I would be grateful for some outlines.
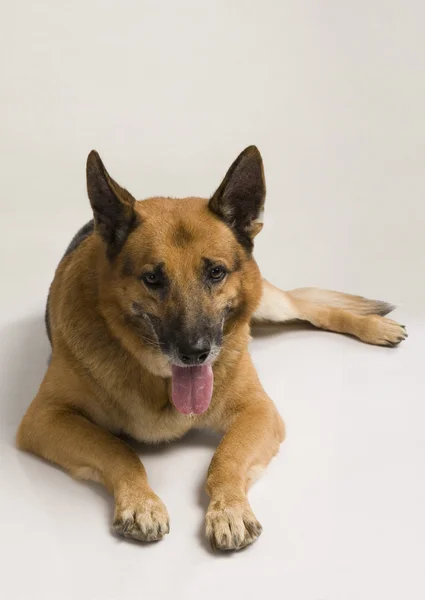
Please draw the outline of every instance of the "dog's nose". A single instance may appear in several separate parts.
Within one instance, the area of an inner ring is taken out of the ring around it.
[[[203,343],[202,345],[198,344],[194,346],[180,347],[178,350],[178,355],[181,361],[185,364],[189,366],[194,366],[199,365],[205,362],[209,356],[211,348],[209,344]]]

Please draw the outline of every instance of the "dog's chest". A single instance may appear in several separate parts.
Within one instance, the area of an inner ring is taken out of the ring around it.
[[[125,413],[120,417],[119,430],[137,440],[149,443],[153,443],[171,440],[181,437],[191,429],[195,425],[196,417],[191,417],[180,413],[175,409],[166,396],[161,398],[161,402],[138,394],[134,394],[130,401],[125,402]]]

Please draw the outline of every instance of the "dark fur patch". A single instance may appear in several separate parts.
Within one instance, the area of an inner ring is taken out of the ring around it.
[[[126,255],[123,260],[123,263],[121,271],[122,276],[128,276],[126,277],[133,276],[135,271],[133,262],[130,256]]]
[[[239,244],[242,246],[248,256],[252,255],[253,250],[254,248],[254,244],[252,239],[241,231],[235,229],[229,224],[225,223],[231,230]]]
[[[395,310],[395,306],[389,303],[381,301],[376,301],[376,310],[375,314],[382,316],[385,316],[391,312]]]
[[[232,272],[236,272],[240,270],[242,266],[242,261],[240,257],[238,256],[236,256],[233,264],[232,271]]]
[[[138,215],[134,213],[129,221],[122,221],[119,225],[115,225],[113,229],[107,229],[104,227],[99,227],[100,232],[107,245],[106,253],[109,260],[112,262],[120,252],[124,245],[129,235],[136,229],[140,222]]]
[[[215,264],[215,262],[209,258],[205,257],[202,257],[202,260],[206,268],[208,269],[214,266]]]
[[[178,225],[173,233],[172,240],[173,245],[179,248],[183,248],[193,241],[193,235],[182,223]]]
[[[236,272],[241,269],[242,265],[242,261],[240,257],[241,256],[236,255],[233,262],[230,272],[232,273]],[[206,257],[202,257],[202,260],[206,268],[206,269],[210,269],[216,265],[216,261],[211,260],[211,259]]]
[[[152,326],[156,334],[160,346],[163,352],[170,352],[173,348],[177,349],[183,354],[190,354],[191,348],[196,347],[199,339],[203,339],[210,343],[215,343],[220,346],[222,342],[220,322],[213,322],[209,316],[200,314],[194,323],[188,326],[186,315],[179,311],[171,312],[163,320],[151,314],[148,315]]]
[[[49,293],[46,304],[45,313],[45,325],[47,334],[50,344],[52,344],[51,333],[50,321],[49,312],[49,307],[50,293]]]
[[[158,296],[160,300],[164,300],[168,293],[170,288],[170,282],[166,274],[164,267],[164,263],[160,263],[155,266],[152,272],[156,276],[158,280],[158,284],[153,286],[149,286],[144,280],[146,273],[141,275],[140,278],[150,291]]]
[[[94,229],[94,220],[92,219],[81,228],[75,235],[72,239],[67,248],[65,252],[64,257],[72,252],[88,237],[93,233]]]

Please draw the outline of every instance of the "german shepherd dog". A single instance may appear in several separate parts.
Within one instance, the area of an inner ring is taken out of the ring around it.
[[[75,478],[102,482],[115,498],[113,532],[145,542],[159,540],[169,532],[169,516],[164,504],[149,486],[146,471],[137,454],[119,435],[152,444],[178,438],[194,428],[211,428],[224,434],[207,473],[206,489],[211,501],[206,516],[206,535],[214,549],[238,550],[257,540],[262,529],[246,499],[250,484],[277,452],[284,437],[284,423],[261,385],[248,352],[251,321],[279,322],[302,320],[320,328],[351,335],[373,345],[394,346],[406,338],[405,327],[383,317],[395,307],[387,303],[329,291],[309,288],[283,292],[262,279],[252,253],[254,237],[260,232],[266,191],[262,159],[257,147],[250,146],[241,153],[210,200],[194,197],[179,199],[157,197],[138,202],[109,176],[98,154],[92,150],[87,161],[87,190],[94,216],[74,237],[58,267],[49,292],[46,314],[47,332],[52,345],[52,354],[46,375],[17,432],[17,446],[65,468]]]

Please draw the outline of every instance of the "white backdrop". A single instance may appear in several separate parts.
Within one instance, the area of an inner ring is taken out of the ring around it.
[[[87,568],[78,563],[78,548],[102,530],[104,551],[94,572],[106,583],[99,598],[118,597],[122,577],[127,598],[136,595],[137,582],[126,575],[125,560],[135,567],[135,546],[129,545],[119,559],[107,533],[106,500],[47,466],[17,454],[12,445],[14,429],[41,380],[48,349],[42,330],[41,314],[54,269],[71,236],[91,215],[85,191],[85,159],[92,147],[98,150],[112,176],[139,198],[155,195],[210,195],[233,160],[245,146],[256,143],[264,157],[268,189],[264,232],[259,236],[255,255],[266,277],[283,288],[311,285],[358,293],[402,305],[401,322],[422,318],[425,299],[425,117],[425,3],[421,0],[228,0],[98,1],[15,0],[0,8],[0,93],[2,352],[3,449],[9,460],[2,470],[8,492],[2,511],[18,563],[32,529],[54,541],[46,560],[55,563],[58,577],[37,579],[41,598],[53,597],[67,572],[66,539],[59,541],[58,521],[47,516],[51,506],[67,505],[68,536],[74,532],[69,565],[77,561],[76,573]],[[338,430],[339,400],[353,393],[354,380],[341,379],[340,352],[351,352],[349,365],[358,360],[358,381],[370,381],[368,368],[378,375],[371,389],[393,399],[393,412],[375,404],[376,424],[362,434],[378,445],[405,433],[406,454],[399,468],[400,477],[412,465],[409,496],[400,500],[403,512],[412,512],[412,531],[424,531],[422,485],[415,476],[424,463],[423,435],[413,424],[423,422],[422,335],[414,329],[404,348],[390,355],[343,338],[291,333],[285,340],[286,361],[297,360],[287,371],[285,385],[277,380],[285,370],[266,371],[271,359],[260,343],[256,359],[270,388],[298,391],[306,380],[306,348],[314,348],[308,368],[312,392],[324,382],[314,378],[314,368],[329,369],[326,381],[335,394],[321,398],[329,418],[312,454],[327,458],[333,433]],[[260,593],[262,577],[278,582],[284,571],[291,590],[287,598],[352,599],[343,583],[353,577],[353,598],[366,597],[363,586],[362,539],[350,555],[351,544],[363,522],[367,539],[383,506],[357,517],[345,547],[342,533],[322,574],[316,571],[321,542],[330,547],[320,522],[334,526],[332,502],[315,519],[306,517],[316,500],[304,505],[306,490],[301,490],[279,522],[279,534],[269,525],[283,548],[260,541],[249,567],[259,586],[247,577],[247,558],[232,559],[236,581],[226,562],[214,562],[215,576],[225,573],[220,593]],[[301,440],[299,459],[292,463],[289,444],[285,460],[263,483],[263,515],[268,513],[266,496],[281,468],[281,494],[287,496],[292,471],[309,480],[319,473],[328,491],[332,488],[326,461],[312,467],[307,457],[306,415],[318,410],[314,402],[296,412],[287,396],[283,410]],[[400,556],[386,558],[368,573],[372,598],[377,598],[381,579],[407,556],[411,566],[420,554],[413,541],[396,528],[393,540],[378,537],[367,561],[388,550],[392,542],[400,545]],[[148,555],[164,568],[181,555],[188,531],[182,531],[179,544],[137,554],[141,569]],[[71,510],[66,501],[73,492],[80,502],[103,512],[101,520],[84,533],[81,505]],[[348,494],[337,521],[348,527],[358,505]],[[38,511],[24,500],[37,476],[43,507]],[[392,498],[391,475],[375,490],[383,504]],[[405,566],[402,573],[415,584],[408,600],[418,597],[419,573]],[[358,436],[353,432],[352,444],[334,450],[351,463]],[[37,554],[35,541],[19,566],[23,577]],[[207,554],[201,558],[194,540],[189,561],[202,560],[207,574],[213,559]],[[409,405],[411,424],[400,432],[397,416]],[[387,599],[404,585],[390,578],[385,589]],[[394,499],[383,527],[389,529],[398,505]],[[337,568],[340,542],[348,553],[347,562]],[[378,473],[387,468],[386,458],[375,454]],[[399,394],[410,385],[410,395],[399,405]],[[365,412],[360,410],[353,421],[361,428]],[[265,570],[256,573],[254,560],[265,561]],[[358,468],[367,470],[370,458],[366,453]],[[312,529],[296,535],[306,518]],[[377,474],[359,483],[366,491]],[[379,428],[383,413],[394,420]],[[140,595],[146,585],[146,574],[140,579]],[[341,586],[332,578],[339,568]],[[158,571],[161,591],[167,585]],[[327,350],[334,359],[323,362]],[[14,477],[21,467],[25,475]]]
[[[268,185],[267,228],[258,243],[257,256],[264,273],[281,286],[317,285],[357,292],[420,308],[425,300],[423,269],[425,210],[425,149],[424,4],[420,0],[407,2],[393,0],[353,1],[216,1],[115,2],[106,0],[66,3],[55,0],[34,2],[18,1],[3,7],[1,22],[2,67],[1,94],[2,222],[6,230],[0,242],[14,251],[13,271],[25,270],[25,280],[5,289],[15,302],[27,302],[28,283],[38,283],[37,264],[28,267],[28,248],[35,244],[40,254],[32,262],[41,263],[48,278],[68,238],[90,213],[85,193],[84,166],[90,148],[98,149],[111,173],[139,198],[155,195],[209,195],[232,161],[245,146],[255,143],[263,154]],[[31,225],[31,241],[26,226]]]

